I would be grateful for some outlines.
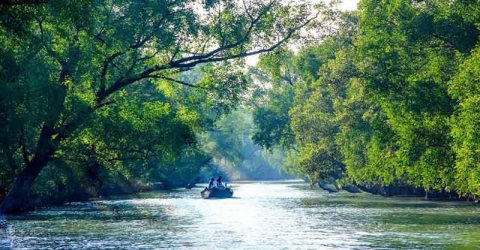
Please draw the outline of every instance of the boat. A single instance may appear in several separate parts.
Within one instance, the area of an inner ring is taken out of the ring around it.
[[[207,190],[202,191],[201,194],[202,198],[206,199],[213,198],[231,198],[233,195],[233,190],[230,188],[228,187],[224,189],[217,189],[215,188]]]

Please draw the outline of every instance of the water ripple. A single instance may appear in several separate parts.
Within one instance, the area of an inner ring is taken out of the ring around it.
[[[428,202],[412,199],[388,199],[365,194],[353,195],[345,193],[330,194],[317,189],[309,189],[307,184],[293,182],[239,183],[234,186],[235,193],[234,198],[221,200],[204,200],[200,198],[199,189],[164,192],[152,192],[129,196],[120,196],[107,200],[73,203],[59,207],[54,207],[25,214],[7,217],[8,226],[0,239],[0,248],[29,249],[203,249],[207,248],[260,249],[416,249],[474,248],[480,244],[480,211],[478,207],[462,204]]]

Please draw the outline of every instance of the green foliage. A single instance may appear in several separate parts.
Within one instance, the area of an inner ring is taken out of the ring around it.
[[[456,51],[447,45],[440,26],[449,21],[438,15],[436,7],[427,5],[421,8],[405,1],[397,1],[390,4],[365,1],[362,3],[363,11],[359,23],[361,30],[358,40],[358,59],[361,63],[367,94],[375,97],[374,101],[385,113],[386,124],[393,135],[388,141],[388,148],[392,155],[390,171],[387,180],[392,181],[405,179],[414,186],[440,190],[451,182],[451,169],[453,157],[450,147],[448,120],[452,113],[453,103],[447,93],[446,82],[455,72],[458,57]],[[433,32],[426,30],[425,25],[433,27]]]
[[[335,117],[334,108],[335,99],[343,96],[342,81],[331,76],[344,77],[344,74],[349,74],[349,69],[338,69],[338,66],[332,64],[330,60],[334,58],[333,52],[330,52],[330,57],[324,56],[325,57],[315,56],[320,59],[314,63],[322,69],[315,74],[319,77],[313,82],[307,82],[312,77],[308,77],[306,82],[298,84],[296,90],[294,107],[289,111],[292,118],[291,127],[295,134],[296,141],[300,151],[299,162],[299,166],[309,177],[312,183],[333,176],[339,178],[343,171],[344,166],[342,162],[342,157],[335,143],[335,135],[338,133],[339,127]],[[333,42],[328,40],[324,45],[320,45],[320,49],[311,52],[322,53],[326,50],[331,50]],[[310,68],[304,75],[312,76]],[[305,57],[301,53],[300,58]]]
[[[209,155],[213,157],[210,171],[208,171],[210,175],[217,175],[222,174],[230,179],[256,180],[261,179],[275,179],[287,177],[284,166],[285,154],[279,149],[268,151],[255,144],[250,137],[251,137],[253,126],[252,116],[246,108],[240,108],[231,113],[220,118],[212,129],[202,135],[200,143],[200,148]]]
[[[286,87],[273,90],[267,91],[266,98],[268,98],[268,102],[266,104],[255,109],[253,115],[253,119],[259,131],[253,134],[252,139],[258,144],[265,148],[270,149],[276,145],[280,145],[286,149],[292,146],[293,142],[293,134],[289,127],[290,119],[288,112],[293,102],[293,89],[290,87]]]
[[[338,29],[331,37],[312,47],[303,48],[297,55],[287,57],[283,60],[269,60],[270,64],[260,64],[265,72],[274,71],[272,82],[276,83],[264,104],[257,108],[259,115],[255,121],[259,129],[256,142],[269,147],[281,144],[279,138],[264,128],[286,127],[294,133],[296,139],[289,143],[299,150],[295,165],[313,181],[331,178],[342,179],[346,183],[351,182],[370,185],[386,185],[400,183],[423,188],[428,191],[455,191],[464,196],[480,196],[478,177],[477,136],[478,104],[477,92],[479,65],[478,49],[480,10],[477,3],[461,1],[384,1],[362,0],[356,12],[341,14]],[[289,105],[281,110],[289,110],[289,117],[279,121],[282,112],[273,112],[283,106],[280,95],[286,88],[275,88],[286,68],[290,68],[293,61],[296,65],[290,75],[295,75],[294,88],[295,98],[282,98]],[[265,110],[271,112],[271,118]]]
[[[257,144],[267,149],[271,149],[275,146],[278,145],[285,149],[293,148],[294,136],[290,128],[290,118],[288,113],[293,104],[294,90],[293,85],[298,79],[298,75],[296,72],[296,66],[293,61],[293,53],[285,51],[277,51],[271,54],[262,56],[257,66],[259,70],[252,72],[260,87],[255,88],[252,95],[252,102],[249,106],[253,106],[253,121],[257,128],[252,137],[253,141]]]
[[[196,149],[196,134],[212,124],[215,119],[228,112],[242,100],[249,81],[242,69],[244,56],[275,50],[289,39],[298,37],[300,29],[310,22],[311,5],[302,3],[282,4],[278,1],[257,1],[245,5],[234,1],[208,1],[203,4],[191,0],[129,1],[122,0],[70,1],[52,0],[44,4],[22,5],[0,5],[0,117],[2,121],[0,129],[1,194],[12,188],[1,209],[12,211],[24,210],[25,197],[37,176],[41,174],[42,180],[49,179],[41,170],[48,166],[48,171],[70,166],[75,175],[63,170],[59,183],[48,182],[49,187],[62,184],[69,175],[75,183],[91,171],[94,179],[103,171],[106,180],[124,179],[128,182],[164,180],[171,176],[175,178],[189,178],[201,167],[197,164],[189,168],[189,161],[204,161],[205,156]],[[202,73],[189,77],[195,81],[186,82],[184,72],[191,70],[201,65]]]
[[[462,64],[458,73],[449,83],[449,93],[459,102],[456,111],[451,120],[452,134],[454,140],[453,147],[456,156],[455,173],[455,187],[463,194],[469,194],[480,195],[480,161],[479,157],[480,143],[479,125],[480,113],[479,107],[480,99],[480,92],[478,88],[480,76],[480,51],[477,47],[466,61]]]

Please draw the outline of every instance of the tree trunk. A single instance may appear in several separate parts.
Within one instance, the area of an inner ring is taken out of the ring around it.
[[[50,126],[46,125],[43,125],[37,146],[37,149],[35,155],[31,161],[26,163],[25,167],[15,181],[13,185],[0,207],[0,211],[7,213],[17,213],[29,209],[28,196],[35,180],[41,171],[48,163],[55,151],[55,147],[52,142],[52,137],[54,133]]]
[[[24,211],[29,208],[28,198],[28,194],[29,194],[35,179],[43,168],[48,162],[48,157],[36,157],[31,163],[27,165],[14,182],[13,186],[5,198],[0,208],[1,211],[5,213],[16,213]]]

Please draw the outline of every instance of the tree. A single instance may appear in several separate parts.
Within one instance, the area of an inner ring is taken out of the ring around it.
[[[284,5],[277,1],[207,1],[202,6],[194,1],[180,0],[145,1],[140,2],[119,0],[65,2],[53,0],[47,4],[27,6],[21,5],[1,6],[3,12],[34,13],[31,17],[22,20],[24,29],[22,35],[13,35],[5,26],[1,26],[0,42],[2,46],[2,55],[8,55],[2,62],[1,88],[8,90],[2,97],[1,115],[6,122],[2,126],[2,151],[7,158],[1,161],[9,161],[16,178],[1,207],[4,212],[17,212],[26,208],[26,195],[30,190],[34,181],[43,168],[62,155],[59,150],[65,147],[69,140],[81,131],[101,114],[111,112],[112,108],[124,101],[123,96],[133,98],[130,87],[154,79],[198,87],[178,79],[179,72],[186,71],[199,64],[211,63],[214,68],[218,63],[251,55],[271,51],[285,43],[289,39],[298,36],[298,31],[314,19],[307,4]],[[233,67],[226,71],[230,83],[238,80],[240,71]],[[206,89],[219,87],[222,82],[213,77]],[[7,136],[13,128],[14,136]]]
[[[453,111],[454,104],[447,92],[447,82],[455,73],[461,53],[469,51],[472,45],[471,34],[476,32],[472,23],[463,21],[454,11],[449,13],[447,3],[399,1],[388,2],[362,1],[357,44],[358,51],[358,64],[361,68],[367,96],[371,96],[384,113],[384,126],[392,135],[388,140],[388,146],[383,149],[383,155],[392,155],[383,168],[389,175],[383,180],[404,180],[411,185],[423,188],[441,190],[452,182],[452,168],[454,156],[450,147],[451,143],[448,121]],[[458,34],[456,30],[462,30],[462,35]]]
[[[455,181],[450,188],[455,188],[461,195],[469,195],[480,196],[480,189],[479,180],[480,170],[479,166],[480,160],[478,157],[480,136],[478,131],[480,110],[479,109],[479,82],[480,66],[479,62],[480,56],[480,51],[478,46],[472,53],[468,59],[462,64],[458,73],[449,83],[449,92],[459,103],[453,116],[451,121],[453,141],[453,149],[456,155],[455,168]]]
[[[363,0],[358,11],[358,24],[342,26],[334,37],[337,44],[350,45],[332,48],[335,52],[335,59],[319,68],[319,80],[311,85],[297,85],[298,101],[291,112],[293,129],[300,149],[300,166],[311,175],[322,177],[332,175],[331,169],[338,169],[351,181],[382,186],[399,183],[439,193],[455,190],[465,195],[477,194],[475,175],[475,134],[472,129],[475,125],[475,91],[471,89],[477,65],[473,62],[475,54],[458,71],[465,57],[469,58],[478,40],[478,9],[469,2],[446,3],[439,1],[375,1]],[[334,168],[329,159],[338,159],[338,167]],[[347,15],[345,20],[354,20],[356,15]],[[345,164],[345,171],[340,167]]]
[[[293,72],[299,80],[294,83],[295,94],[294,103],[288,98],[283,98],[289,105],[289,116],[282,121],[288,121],[295,136],[294,143],[299,151],[297,161],[298,167],[315,181],[332,177],[346,179],[343,181],[383,186],[400,184],[438,193],[455,190],[464,195],[478,195],[475,152],[476,148],[475,119],[476,92],[474,79],[478,70],[476,50],[480,33],[478,25],[479,17],[478,7],[474,2],[410,1],[401,0],[387,1],[362,0],[357,12],[340,14],[338,28],[331,37],[307,49],[302,49],[295,59],[301,62]],[[275,62],[273,68],[280,77],[289,63],[282,64]],[[269,111],[285,106],[281,98],[275,98]],[[280,136],[262,136],[264,141],[278,144]],[[258,124],[267,124],[275,119],[270,118]],[[281,112],[273,113],[272,117],[279,119]],[[277,96],[283,92],[272,88]],[[264,128],[266,135],[273,134]],[[264,111],[261,116],[270,117]],[[266,128],[277,127],[262,125]]]

